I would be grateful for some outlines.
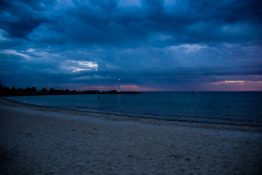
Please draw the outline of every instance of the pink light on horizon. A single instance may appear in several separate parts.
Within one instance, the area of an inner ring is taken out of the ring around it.
[[[208,84],[210,85],[210,89],[213,90],[230,91],[262,91],[262,81],[258,80],[259,81],[242,80],[226,80],[222,81],[219,81]]]
[[[144,86],[133,84],[122,84],[121,86],[120,84],[121,91],[160,91],[156,88],[148,86]],[[96,85],[94,86],[82,86],[78,89],[83,90],[96,90],[103,91],[114,90],[118,90],[118,85]]]
[[[120,89],[122,91],[142,91],[146,92],[146,91],[150,92],[154,91],[262,91],[262,80],[246,80],[240,79],[242,80],[224,80],[212,82],[203,83],[201,82],[195,82],[183,84],[175,84],[177,83],[169,84],[145,85],[131,84],[120,84]],[[117,90],[119,89],[119,85],[118,84],[114,85],[90,85],[68,84],[64,84],[64,85],[59,88],[61,88],[65,87],[69,89],[86,90],[97,90],[102,91]]]

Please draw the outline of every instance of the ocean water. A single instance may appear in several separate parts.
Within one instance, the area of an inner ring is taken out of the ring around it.
[[[94,94],[82,95],[68,95],[46,96],[33,96],[11,97],[9,98],[21,102],[46,106],[83,110],[86,111],[100,111],[104,112],[130,114],[138,116],[158,118],[163,119],[190,120],[203,121],[230,122],[236,123],[240,122],[246,124],[253,124],[262,126],[262,92],[198,92],[194,93],[178,92],[153,93],[133,94],[108,94],[98,95]]]

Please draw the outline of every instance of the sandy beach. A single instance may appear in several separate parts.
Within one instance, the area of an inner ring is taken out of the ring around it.
[[[104,174],[221,174],[258,174],[262,172],[261,161],[262,163],[262,128],[258,127],[237,126],[213,124],[207,124],[172,121],[164,121],[149,119],[142,119],[96,113],[83,112],[27,105],[16,103],[1,99],[0,112],[0,159],[1,163],[0,174]]]

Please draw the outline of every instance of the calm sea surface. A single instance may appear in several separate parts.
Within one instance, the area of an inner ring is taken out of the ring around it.
[[[129,114],[138,115],[142,115],[146,117],[152,117],[166,119],[180,119],[185,120],[192,119],[201,121],[205,120],[208,121],[210,120],[217,121],[250,123],[254,123],[262,126],[262,92],[204,92],[190,93],[174,92],[172,93],[155,93],[133,94],[124,94],[84,95],[70,95],[48,96],[35,96],[13,97],[9,97],[11,99],[26,103],[48,106],[92,111],[98,111]]]

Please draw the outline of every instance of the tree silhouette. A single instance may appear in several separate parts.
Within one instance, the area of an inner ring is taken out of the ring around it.
[[[10,88],[6,86],[3,86],[0,82],[0,96],[24,96],[43,95],[64,95],[83,94],[122,94],[139,93],[141,92],[119,92],[116,90],[105,91],[91,90],[80,91],[74,90],[65,89],[65,90],[58,89],[52,88],[49,89],[45,88],[40,89],[42,90],[37,90],[37,88],[36,87],[18,88],[14,87]]]

